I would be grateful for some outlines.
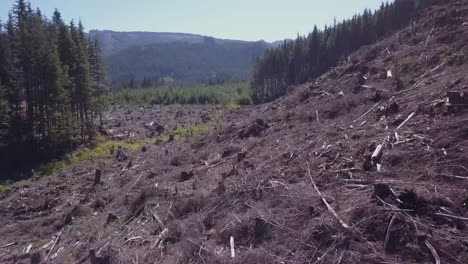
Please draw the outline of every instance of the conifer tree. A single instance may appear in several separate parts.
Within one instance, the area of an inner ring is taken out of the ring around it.
[[[252,85],[254,89],[254,101],[258,103],[272,100],[283,94],[288,85],[297,84],[316,78],[338,63],[339,59],[344,59],[352,52],[363,46],[371,43],[391,32],[407,25],[417,10],[431,5],[435,0],[396,0],[392,3],[383,4],[377,11],[365,10],[362,15],[356,15],[351,18],[340,23],[335,22],[332,26],[326,26],[322,31],[315,27],[307,37],[298,36],[295,41],[286,42],[278,47],[266,51],[263,57],[256,59],[254,68]]]
[[[84,28],[80,21],[78,27],[72,22],[68,27],[63,21],[60,13],[56,9],[51,20],[47,19],[39,9],[32,11],[30,4],[24,0],[17,0],[9,16],[5,32],[0,28],[0,140],[10,134],[7,142],[16,146],[54,156],[68,150],[81,141],[90,139],[93,135],[96,115],[102,116],[105,104],[101,101],[105,94],[106,81],[105,72],[98,44],[92,40],[88,41],[85,37]]]

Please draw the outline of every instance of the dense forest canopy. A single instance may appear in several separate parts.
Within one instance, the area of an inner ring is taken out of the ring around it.
[[[114,86],[136,86],[131,83],[142,82],[146,79],[156,83],[164,79],[168,79],[179,84],[200,84],[219,83],[227,81],[243,81],[252,79],[252,67],[256,57],[262,55],[271,45],[265,42],[221,41],[206,36],[201,42],[192,42],[182,41],[166,43],[157,43],[130,47],[105,56],[106,64],[109,65],[108,72]]]
[[[254,90],[254,101],[258,103],[270,101],[284,94],[287,85],[300,84],[312,80],[324,73],[331,67],[336,65],[340,59],[344,59],[347,55],[363,46],[374,42],[380,38],[403,27],[408,24],[418,10],[431,5],[435,0],[397,0],[391,3],[383,3],[380,8],[374,12],[367,9],[360,15],[356,15],[352,18],[333,25],[320,30],[315,26],[312,32],[307,36],[298,36],[295,41],[289,41],[278,47],[267,50],[264,56],[256,59],[252,83]]]
[[[39,9],[33,10],[29,2],[22,0],[17,0],[5,24],[0,23],[0,141],[3,145],[2,154],[12,157],[12,152],[22,152],[30,156],[37,154],[48,154],[43,156],[54,156],[71,148],[82,141],[92,138],[99,123],[99,118],[105,106],[104,97],[107,92],[107,80],[99,46],[97,42],[86,37],[81,21],[77,24],[73,21],[66,25],[59,11],[55,11],[52,18],[46,18]]]

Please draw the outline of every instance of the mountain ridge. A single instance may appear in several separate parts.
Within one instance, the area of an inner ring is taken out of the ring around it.
[[[284,42],[284,40],[270,43],[263,40],[255,41],[224,39],[189,33],[159,32],[149,32],[139,31],[123,32],[108,30],[90,30],[89,37],[97,40],[102,50],[112,85],[117,86],[123,86],[127,83],[140,83],[144,78],[156,81],[166,78],[174,79],[177,83],[194,84],[230,81],[245,81],[250,79],[255,57],[262,56],[267,49],[274,47]]]
[[[105,55],[127,48],[134,46],[140,46],[149,44],[166,43],[177,42],[198,43],[203,42],[205,38],[214,39],[216,43],[255,43],[257,42],[264,43],[270,46],[274,47],[284,42],[284,40],[269,42],[261,39],[256,41],[242,40],[221,38],[205,35],[192,33],[176,32],[137,31],[126,31],[104,30],[91,29],[88,34],[92,38],[97,39]],[[115,47],[108,41],[125,41],[125,37],[130,38],[127,43],[120,43],[120,46]]]

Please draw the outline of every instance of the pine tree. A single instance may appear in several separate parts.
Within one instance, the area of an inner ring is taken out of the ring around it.
[[[373,42],[385,35],[408,24],[414,14],[417,10],[431,5],[435,0],[396,0],[392,3],[383,4],[377,12],[365,9],[362,15],[356,15],[351,18],[340,23],[334,22],[333,26],[327,26],[322,30],[318,30],[316,26],[308,37],[298,36],[296,40],[291,42],[286,42],[278,47],[266,51],[264,57],[256,59],[255,64],[252,84],[254,91],[254,101],[258,103],[272,100],[283,94],[287,85],[298,84],[316,78],[338,63],[352,52],[363,46]]]
[[[88,47],[91,80],[92,86],[92,97],[93,99],[91,103],[93,112],[98,116],[99,120],[99,129],[101,130],[103,126],[103,111],[107,108],[108,104],[107,95],[109,94],[110,90],[108,86],[108,79],[105,68],[104,63],[102,59],[102,53],[99,44],[97,40],[89,40],[89,49]]]
[[[9,131],[10,125],[9,104],[7,98],[7,93],[0,80],[0,146],[1,146],[7,143],[7,138]]]
[[[105,104],[101,99],[105,97],[107,80],[98,44],[93,42],[92,48],[85,37],[84,28],[80,21],[78,28],[72,23],[68,27],[63,21],[60,13],[56,10],[51,20],[46,19],[39,9],[32,11],[30,4],[23,0],[17,0],[9,16],[5,34],[0,25],[0,132],[2,139],[7,134],[14,136],[8,139],[9,143],[15,142],[19,147],[44,153],[54,156],[69,150],[81,140],[86,140],[91,138],[94,132],[94,122],[97,115],[102,116]],[[33,156],[39,153],[29,152]]]

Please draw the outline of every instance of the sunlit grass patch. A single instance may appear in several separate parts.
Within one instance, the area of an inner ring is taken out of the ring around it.
[[[124,150],[137,151],[141,150],[144,146],[154,144],[157,142],[166,142],[170,140],[170,136],[167,132],[159,136],[142,140],[126,140],[122,141],[116,140],[109,140],[101,136],[96,138],[94,146],[83,147],[77,150],[68,157],[67,160],[61,160],[49,162],[38,167],[37,170],[41,175],[50,175],[62,172],[70,166],[73,165],[78,165],[96,159],[108,157],[112,155],[120,148],[124,149]],[[219,125],[219,117],[218,115],[223,113],[215,113],[215,121],[207,123],[192,126],[180,127],[175,130],[171,133],[176,141],[186,139],[196,135],[206,134],[216,129],[217,125]]]

